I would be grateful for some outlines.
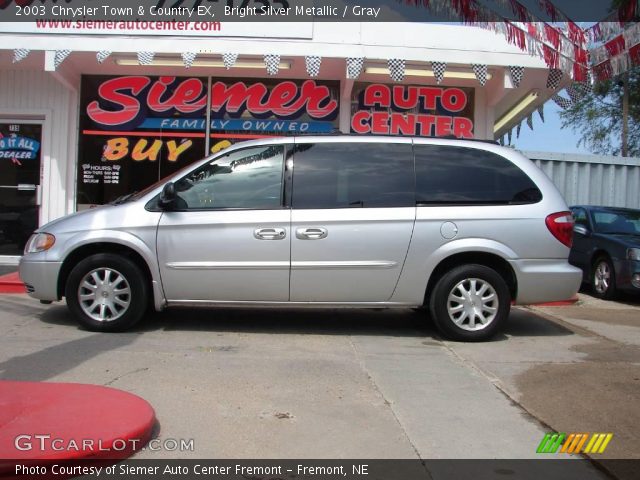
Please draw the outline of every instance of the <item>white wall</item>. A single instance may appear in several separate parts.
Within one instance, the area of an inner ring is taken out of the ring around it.
[[[41,175],[42,181],[47,183],[41,183],[42,194],[40,220],[40,225],[73,211],[73,192],[75,188],[75,162],[77,154],[77,118],[78,100],[77,93],[62,85],[49,72],[30,70],[0,70],[0,119],[37,119],[43,121],[42,157]]]

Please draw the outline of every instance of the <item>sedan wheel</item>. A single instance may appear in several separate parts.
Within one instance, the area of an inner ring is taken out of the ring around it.
[[[616,296],[615,273],[611,261],[607,258],[602,257],[595,262],[592,275],[592,282],[593,292],[596,297],[609,300],[614,298]]]

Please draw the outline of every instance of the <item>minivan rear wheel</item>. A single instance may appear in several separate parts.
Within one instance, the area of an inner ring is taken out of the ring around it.
[[[494,270],[486,266],[473,264],[459,266],[444,274],[437,282],[432,292],[429,304],[431,316],[440,332],[446,337],[453,340],[468,341],[482,341],[490,338],[503,327],[508,317],[510,309],[510,296],[509,289],[504,279]]]
[[[147,306],[148,290],[144,274],[136,264],[127,258],[119,255],[106,253],[92,255],[79,262],[70,273],[65,286],[65,295],[68,307],[80,324],[90,330],[95,331],[111,332],[125,330],[133,326],[142,318]]]

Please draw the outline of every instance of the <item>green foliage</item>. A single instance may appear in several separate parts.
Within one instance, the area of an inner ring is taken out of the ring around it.
[[[620,155],[622,148],[622,110],[623,88],[622,77],[595,84],[592,92],[587,94],[568,109],[560,113],[563,128],[570,128],[581,136],[577,146],[583,146],[593,153],[604,155]],[[628,72],[629,100],[628,137],[628,156],[640,156],[640,67]]]

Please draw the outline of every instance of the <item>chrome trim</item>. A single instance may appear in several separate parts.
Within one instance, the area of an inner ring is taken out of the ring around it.
[[[255,239],[262,240],[281,240],[286,238],[286,232],[284,228],[258,228],[260,229],[255,229],[253,234]]]
[[[296,261],[291,263],[291,268],[296,270],[315,269],[361,269],[365,268],[374,269],[390,269],[396,267],[398,264],[394,261]]]
[[[296,238],[303,240],[316,240],[323,239],[327,237],[328,233],[327,229],[323,228],[317,228],[312,227],[308,228],[298,228],[296,231]]]
[[[204,300],[168,300],[168,307],[184,306],[197,307],[273,307],[316,308],[320,307],[333,308],[411,308],[421,306],[413,303],[387,302],[328,302],[276,301],[232,301],[222,300],[218,301]]]
[[[235,270],[258,269],[262,270],[285,269],[289,269],[289,261],[267,261],[245,262],[220,262],[171,262],[166,264],[166,268],[177,270]]]

